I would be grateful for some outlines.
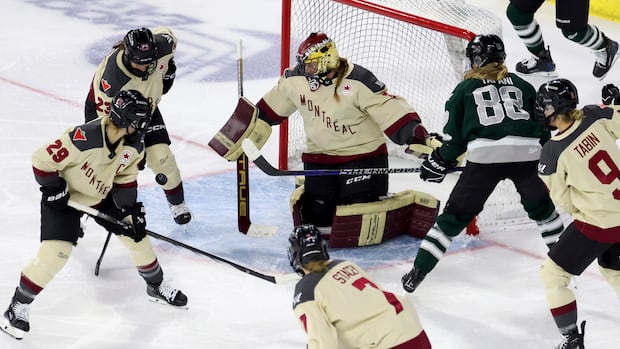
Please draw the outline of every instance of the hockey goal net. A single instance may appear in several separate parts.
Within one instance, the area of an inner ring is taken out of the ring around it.
[[[446,120],[444,105],[451,91],[462,78],[465,67],[465,49],[467,42],[477,34],[496,34],[501,36],[501,20],[492,13],[459,0],[283,0],[281,69],[294,65],[297,46],[312,32],[322,31],[333,39],[341,56],[367,68],[386,84],[390,93],[403,96],[415,107],[428,131],[441,133]],[[520,205],[513,184],[507,181],[498,186],[478,220],[478,226],[527,222],[527,217]],[[296,114],[280,127],[279,167],[283,169],[299,167],[301,155],[305,145],[305,136],[300,115]],[[394,145],[388,140],[391,156],[404,156],[404,147]]]

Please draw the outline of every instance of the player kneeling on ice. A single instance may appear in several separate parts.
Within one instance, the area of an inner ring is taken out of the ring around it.
[[[458,157],[467,150],[467,164],[453,188],[442,214],[437,217],[436,223],[421,243],[411,271],[402,277],[403,288],[412,293],[443,256],[454,238],[481,212],[485,203],[500,181],[508,179],[514,183],[528,217],[537,223],[539,232],[547,246],[552,246],[563,230],[563,224],[544,184],[537,174],[537,166],[543,144],[550,138],[550,132],[543,127],[542,122],[535,114],[536,89],[514,73],[509,73],[504,63],[506,55],[503,42],[498,35],[477,35],[466,46],[466,55],[471,66],[464,76],[464,80],[458,84],[445,104],[448,120],[444,128],[444,143],[430,154],[421,167],[420,177],[425,181],[440,183],[450,169],[456,165]]]
[[[335,43],[324,33],[311,33],[300,45],[297,52],[297,65],[284,71],[277,84],[254,105],[242,96],[231,118],[208,144],[226,160],[235,161],[242,153],[241,141],[249,137],[260,149],[271,134],[271,126],[280,124],[297,111],[302,115],[306,138],[306,148],[301,158],[306,170],[325,169],[388,168],[388,151],[385,135],[398,144],[410,144],[433,147],[433,139],[424,127],[416,111],[404,98],[389,94],[387,87],[368,70],[339,56]],[[438,208],[438,201],[430,195],[409,190],[388,197],[388,173],[358,176],[308,176],[292,195],[291,202],[294,224],[313,224],[321,228],[331,247],[359,246],[377,244],[401,233],[423,238],[434,221]]]
[[[317,228],[312,225],[302,225],[294,228],[289,238],[288,258],[294,271],[304,277],[296,284],[293,301],[294,314],[307,334],[307,349],[353,348],[400,349],[430,349],[431,345],[413,305],[406,299],[381,289],[362,268],[352,262],[344,260],[330,260],[326,242]]]
[[[563,339],[556,349],[584,349],[583,334],[586,322],[581,323],[581,334],[577,325],[577,302],[569,283],[574,276],[579,275],[596,259],[602,275],[620,297],[620,154],[617,142],[620,137],[620,92],[615,85],[606,85],[602,91],[602,102],[610,106],[587,105],[577,110],[579,101],[576,87],[567,79],[556,79],[541,85],[537,94],[537,108],[544,118],[547,128],[558,131],[543,148],[538,169],[539,175],[546,184],[555,203],[574,218],[557,242],[551,248],[542,266],[540,274],[550,311]]]
[[[136,202],[138,165],[144,155],[143,137],[151,114],[151,107],[147,99],[137,90],[125,90],[114,96],[110,115],[69,129],[58,138],[33,152],[32,160],[35,179],[41,187],[41,243],[36,257],[22,269],[20,279],[8,308],[0,319],[0,328],[17,339],[21,339],[30,328],[29,319],[29,306],[37,296],[66,264],[81,233],[80,220],[82,213],[69,206],[69,198],[80,204],[94,207],[132,225],[122,226],[97,219],[99,223],[117,235],[130,252],[132,260],[147,284],[147,295],[153,300],[176,306],[186,306],[188,297],[163,280],[163,273],[146,233],[145,212],[141,202]]]

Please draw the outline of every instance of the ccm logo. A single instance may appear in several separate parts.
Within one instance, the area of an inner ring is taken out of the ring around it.
[[[348,184],[346,185],[354,183],[359,182],[370,179],[372,177],[369,175],[362,175],[360,176],[353,177],[351,178],[346,180],[346,182],[344,183]]]

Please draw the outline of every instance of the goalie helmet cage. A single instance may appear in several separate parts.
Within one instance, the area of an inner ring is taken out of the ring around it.
[[[467,42],[477,34],[496,34],[501,36],[502,20],[488,11],[466,3],[462,0],[282,0],[282,27],[281,70],[294,65],[297,46],[312,32],[324,32],[334,41],[341,56],[372,71],[387,87],[390,93],[403,96],[415,107],[429,132],[442,132],[446,119],[444,104],[451,91],[462,78],[466,65],[465,49]],[[468,229],[468,233],[476,233],[478,226],[518,224],[530,221],[521,206],[514,185],[508,181],[503,181],[496,189],[475,222]],[[302,120],[298,112],[280,126],[278,167],[282,169],[298,167],[305,142]],[[399,146],[389,141],[390,156],[404,157],[404,146]]]

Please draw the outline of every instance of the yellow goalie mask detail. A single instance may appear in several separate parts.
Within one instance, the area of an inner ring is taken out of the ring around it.
[[[335,69],[339,63],[339,55],[334,42],[324,33],[319,32],[317,33],[311,33],[309,37],[301,43],[298,49],[296,57],[297,61],[301,66],[307,76],[322,76],[328,73],[331,69]]]

